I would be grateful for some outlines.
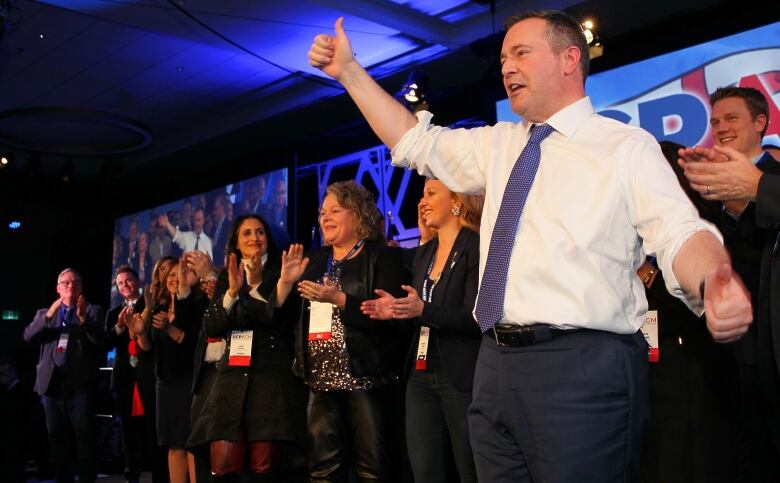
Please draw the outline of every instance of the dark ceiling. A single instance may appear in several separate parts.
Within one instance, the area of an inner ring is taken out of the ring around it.
[[[495,0],[493,8],[488,0],[272,0],[0,0],[0,16],[5,15],[5,33],[0,39],[0,154],[11,156],[11,166],[0,171],[2,178],[13,176],[12,189],[45,177],[98,186],[108,195],[127,187],[150,187],[145,204],[116,207],[120,212],[212,187],[275,168],[319,161],[378,143],[340,87],[307,64],[306,52],[315,33],[331,31],[334,19],[343,14],[358,58],[387,89],[396,92],[411,70],[424,68],[431,79],[429,96],[440,123],[474,117],[491,121],[494,101],[504,95],[497,77],[502,19],[515,12],[533,8],[562,8],[580,19],[594,18],[606,54],[592,63],[595,72],[776,19],[780,2],[741,2],[710,0],[635,1],[631,0]],[[186,178],[186,185],[163,194],[157,188],[160,183]]]

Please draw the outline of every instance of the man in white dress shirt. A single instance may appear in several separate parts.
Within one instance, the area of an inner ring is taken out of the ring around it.
[[[706,309],[708,326],[716,341],[739,339],[752,320],[750,302],[743,285],[733,274],[718,231],[698,218],[651,135],[640,129],[596,115],[583,87],[589,66],[587,44],[577,21],[559,11],[535,11],[509,18],[501,54],[504,85],[513,110],[525,121],[469,130],[451,130],[430,124],[431,114],[423,111],[415,117],[376,84],[354,58],[341,18],[336,21],[336,36],[318,35],[309,52],[310,63],[342,83],[378,136],[393,150],[393,164],[413,167],[424,175],[439,177],[452,191],[486,194],[481,230],[480,290],[475,315],[485,334],[477,367],[468,424],[480,482],[594,482],[631,481],[637,477],[639,448],[647,411],[647,346],[639,330],[647,305],[642,285],[635,273],[647,253],[657,256],[670,292],[682,299],[696,312]],[[538,169],[521,175],[532,180],[523,211],[517,210],[510,241],[490,239],[507,218],[499,207],[519,189],[508,181],[515,165],[523,166],[533,122],[550,134],[536,142]],[[486,266],[504,258],[501,289],[486,289],[486,280],[496,278]],[[492,319],[480,316],[481,308],[498,302],[499,316]]]
[[[197,250],[206,253],[213,261],[212,243],[210,238],[203,232],[205,217],[203,208],[197,208],[193,214],[193,231],[182,231],[172,225],[165,214],[160,215],[158,219],[158,223],[166,228],[172,238],[172,241],[185,253],[190,251]]]

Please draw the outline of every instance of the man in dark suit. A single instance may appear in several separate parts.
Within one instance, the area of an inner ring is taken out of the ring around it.
[[[733,265],[743,279],[752,296],[755,322],[748,332],[734,347],[739,366],[740,434],[739,454],[741,481],[778,481],[780,477],[780,364],[780,310],[770,302],[780,298],[780,253],[777,248],[780,223],[780,164],[762,149],[761,142],[769,123],[769,108],[767,100],[758,90],[750,88],[728,87],[719,89],[711,96],[711,125],[716,147],[712,151],[699,148],[685,150],[683,166],[692,186],[706,198],[723,202],[722,228],[727,246],[733,257]]]
[[[71,434],[75,434],[78,459],[79,482],[94,482],[96,477],[96,432],[94,418],[94,396],[93,391],[97,384],[97,376],[100,352],[102,308],[87,303],[82,293],[82,283],[80,275],[73,269],[67,268],[58,275],[56,288],[59,296],[49,307],[38,310],[33,320],[25,329],[23,334],[24,340],[41,345],[35,387],[35,391],[41,396],[44,407],[47,428],[54,458],[57,483],[73,481]]]
[[[140,314],[145,309],[145,300],[141,295],[139,278],[135,270],[128,265],[117,268],[115,282],[123,302],[108,311],[105,321],[104,346],[106,350],[116,349],[112,373],[111,386],[116,398],[122,436],[122,443],[125,460],[125,476],[128,482],[138,482],[145,461],[151,463],[154,482],[166,480],[165,453],[157,448],[155,428],[155,382],[153,353],[143,351],[135,347],[135,334],[132,329],[134,316]]]

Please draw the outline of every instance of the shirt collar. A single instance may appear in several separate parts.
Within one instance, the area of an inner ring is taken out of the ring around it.
[[[588,96],[586,96],[555,113],[544,122],[552,127],[559,133],[568,138],[574,136],[583,123],[595,113],[594,109]],[[533,124],[526,121],[522,122],[529,128]]]
[[[764,150],[763,152],[762,150],[760,153],[750,159],[755,166],[758,163],[765,154]]]

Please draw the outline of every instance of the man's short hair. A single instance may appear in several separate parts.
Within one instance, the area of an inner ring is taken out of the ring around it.
[[[760,115],[764,115],[766,122],[764,128],[761,133],[762,138],[764,136],[769,124],[769,109],[768,102],[764,95],[757,89],[749,87],[720,87],[710,95],[710,107],[714,106],[716,102],[728,98],[734,97],[743,99],[754,121]]]
[[[545,36],[548,44],[555,55],[559,55],[566,49],[573,46],[580,50],[581,56],[579,64],[584,83],[590,68],[590,62],[589,47],[580,23],[575,19],[564,12],[556,10],[531,10],[507,18],[504,23],[505,29],[509,30],[512,26],[521,21],[532,18],[538,18],[546,21]]]
[[[129,265],[124,265],[120,266],[116,269],[115,278],[119,275],[123,273],[129,273],[133,275],[136,280],[139,280],[139,276],[136,270],[134,269]]]
[[[80,274],[77,270],[68,267],[62,270],[57,277],[57,281],[59,282],[60,278],[66,274],[67,273],[71,273],[80,281],[78,282],[82,282],[82,278]]]

